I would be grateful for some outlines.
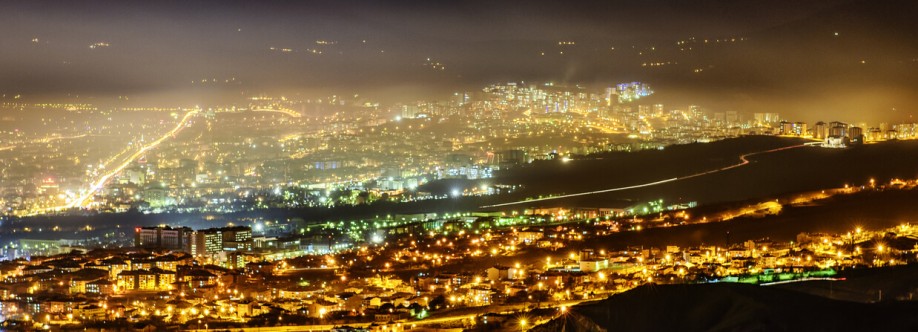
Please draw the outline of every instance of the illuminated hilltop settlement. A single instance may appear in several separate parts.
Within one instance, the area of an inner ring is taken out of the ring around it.
[[[67,3],[41,1],[1,3],[0,78],[0,329],[20,331],[685,331],[918,331],[918,161],[918,44],[914,43],[918,5],[912,1],[867,2],[862,0],[689,2],[671,1],[481,2],[293,2],[271,1],[152,3],[138,1]]]

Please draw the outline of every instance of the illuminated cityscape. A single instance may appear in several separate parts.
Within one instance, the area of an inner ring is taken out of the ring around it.
[[[587,0],[570,3],[411,2],[371,3],[310,2],[62,3],[43,1],[2,3],[0,79],[0,330],[100,331],[576,331],[741,330],[914,331],[918,273],[918,107],[918,46],[914,42],[916,2],[855,0],[695,3],[661,0],[638,3]]]
[[[20,130],[9,133],[5,148],[2,208],[10,215],[21,216],[82,210],[124,212],[133,209],[148,213],[175,211],[224,212],[282,207],[353,205],[370,203],[376,200],[407,201],[439,198],[419,188],[428,182],[445,179],[489,180],[497,172],[539,160],[563,159],[592,153],[662,149],[668,145],[707,142],[745,135],[773,135],[808,138],[830,147],[918,138],[918,123],[880,124],[869,129],[840,122],[817,122],[808,129],[806,123],[781,120],[778,114],[757,114],[745,121],[734,112],[706,112],[693,104],[681,109],[668,109],[662,104],[649,105],[620,103],[645,92],[627,91],[638,86],[647,91],[647,84],[629,83],[594,94],[578,87],[560,87],[550,83],[525,85],[510,83],[490,85],[478,92],[455,93],[450,100],[404,103],[388,106],[367,102],[359,106],[343,99],[336,102],[344,109],[352,106],[360,111],[354,115],[343,110],[324,117],[308,117],[303,110],[314,101],[296,101],[283,98],[254,97],[250,104],[217,109],[116,110],[102,111],[88,105],[54,105],[7,104],[9,114],[26,114],[40,108],[61,113],[69,122],[46,119],[25,119],[24,124],[40,126],[35,132]],[[493,195],[513,188],[489,186],[466,188],[452,195]],[[122,124],[95,121],[127,113],[147,120]],[[40,165],[29,165],[34,160],[47,160]],[[120,145],[99,141],[127,142]]]
[[[70,111],[67,104],[56,110],[82,122],[78,125],[41,119],[42,136],[22,130],[14,132],[5,154],[17,157],[6,159],[4,210],[14,215],[29,215],[81,209],[121,212],[134,208],[145,212],[180,211],[209,211],[224,212],[280,206],[290,207],[369,203],[386,194],[388,200],[401,201],[436,197],[417,189],[429,181],[453,178],[474,180],[492,178],[495,172],[531,162],[599,152],[661,148],[671,144],[712,141],[758,131],[771,132],[776,123],[741,123],[734,114],[728,121],[717,114],[709,115],[696,106],[668,110],[662,105],[622,105],[620,93],[639,95],[644,92],[617,91],[647,84],[625,84],[604,94],[590,93],[579,87],[564,88],[550,83],[526,85],[512,83],[489,86],[477,92],[455,93],[451,100],[388,105],[367,102],[360,106],[341,99],[337,104],[357,108],[357,115],[343,110],[324,117],[309,117],[300,111],[313,102],[259,97],[247,105],[218,109]],[[95,125],[94,119],[135,112],[147,120],[140,123]],[[494,194],[502,188],[463,190],[462,195]],[[51,161],[41,168],[23,167],[29,158]],[[38,106],[16,104],[11,112],[29,113]],[[99,145],[93,142],[113,139],[128,143]],[[269,202],[253,202],[254,196]],[[47,134],[48,127],[61,130]]]

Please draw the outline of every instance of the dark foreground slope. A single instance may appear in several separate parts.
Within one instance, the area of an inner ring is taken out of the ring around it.
[[[838,277],[846,279],[841,281],[818,280],[783,284],[772,286],[783,289],[807,293],[832,299],[859,302],[870,302],[886,300],[918,300],[918,265],[897,266],[871,269],[848,269],[839,271]]]
[[[643,286],[599,302],[573,307],[569,313],[537,327],[532,331],[682,331],[686,332],[695,331],[918,331],[918,302],[898,302],[870,304],[832,300],[816,296],[776,288],[741,284],[704,284],[700,285],[653,285]]]

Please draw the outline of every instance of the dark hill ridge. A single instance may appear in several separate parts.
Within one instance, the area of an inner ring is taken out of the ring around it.
[[[741,284],[702,284],[698,285],[647,285],[601,301],[573,307],[568,314],[536,327],[532,331],[542,332],[553,331],[676,331],[682,332],[701,331],[918,331],[918,302],[899,302],[868,304],[832,300],[816,296],[776,288]]]
[[[881,182],[894,178],[912,179],[918,175],[918,140],[889,141],[842,149],[804,147],[767,154],[749,156],[750,164],[725,171],[654,186],[554,200],[519,204],[511,208],[558,206],[609,206],[607,202],[663,200],[666,202],[697,201],[699,205],[776,196],[788,193],[841,187],[845,184],[865,184],[871,177]],[[565,163],[560,161],[541,161],[502,173],[495,181],[501,183],[522,185],[524,189],[514,193],[516,199],[548,194],[573,193],[634,185],[684,176],[736,164],[742,154],[801,144],[806,140],[764,136],[746,136],[717,142],[680,145],[669,147],[662,151],[644,151],[633,153],[613,153],[590,156]],[[508,197],[501,199],[505,202],[512,200]]]
[[[596,154],[578,158],[568,163],[556,160],[552,161],[536,161],[528,165],[500,173],[497,180],[503,183],[524,185],[527,193],[549,193],[563,191],[567,193],[650,182],[702,172],[739,163],[739,156],[743,154],[802,144],[809,141],[801,139],[767,136],[745,136],[739,138],[722,140],[709,143],[695,143],[669,146],[662,150],[646,150],[634,152],[613,152]]]
[[[848,269],[839,271],[838,277],[846,278],[844,282],[822,281],[813,281],[802,283],[790,283],[773,286],[779,288],[811,294],[837,300],[861,302],[872,302],[880,300],[914,300],[918,289],[918,264],[871,269]],[[912,239],[909,247],[914,243]]]
[[[681,66],[672,66],[674,72],[652,73],[648,81],[658,83],[659,91],[680,91],[684,100],[696,96],[695,102],[714,109],[737,109],[747,113],[780,110],[783,116],[811,122],[827,117],[873,122],[904,121],[909,114],[900,111],[913,108],[918,100],[913,92],[918,72],[918,64],[915,60],[918,44],[913,42],[918,34],[918,26],[913,18],[918,14],[918,2],[907,0],[871,1],[858,0],[837,5],[794,21],[771,28],[746,34],[747,41],[726,47],[701,47],[684,55],[676,54]],[[685,67],[706,69],[698,74],[687,73]],[[717,93],[710,93],[714,87],[720,88]]]
[[[918,190],[905,190],[870,191],[844,196],[837,196],[821,202],[815,206],[785,207],[780,214],[763,218],[749,217],[741,217],[725,222],[698,223],[674,227],[651,228],[636,232],[621,232],[593,238],[568,245],[567,249],[590,248],[623,248],[628,245],[659,246],[671,245],[686,246],[705,244],[722,246],[727,244],[726,232],[730,232],[729,242],[734,244],[742,241],[767,237],[774,241],[783,242],[794,241],[800,232],[828,233],[844,233],[859,227],[870,229],[885,229],[914,219],[918,212]],[[723,206],[715,206],[708,208],[692,210],[689,215],[703,216],[718,210]]]

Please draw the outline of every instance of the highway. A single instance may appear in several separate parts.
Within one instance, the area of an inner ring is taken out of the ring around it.
[[[806,278],[781,281],[759,284],[762,286],[768,286],[785,284],[805,282],[814,281],[843,281],[847,280],[844,278],[820,277],[810,277]]]
[[[37,139],[31,141],[25,142],[23,144],[7,146],[0,147],[0,151],[4,151],[11,150],[18,148],[26,144],[30,144],[47,143],[58,140],[74,139],[81,138],[88,136],[87,134],[80,134],[82,135],[68,136],[55,136]]]
[[[807,146],[807,144],[796,145],[768,150],[749,153],[739,156],[740,162],[736,164],[680,177],[676,177],[647,183],[621,187],[590,191],[549,197],[525,200],[482,206],[480,208],[490,208],[508,206],[535,202],[552,200],[591,195],[648,187],[712,174],[744,166],[750,164],[748,157],[755,155],[771,153]]]
[[[272,112],[284,114],[294,118],[298,118],[303,116],[302,115],[294,111],[285,109],[252,109],[253,112]]]
[[[99,190],[114,176],[120,172],[148,151],[155,148],[168,139],[174,136],[182,130],[190,119],[200,111],[198,110],[193,110],[186,113],[173,129],[169,131],[154,141],[138,150],[133,154],[129,156],[120,164],[107,173],[103,175],[98,179],[78,198],[72,201],[67,205],[60,207],[51,208],[51,210],[58,210],[64,208],[82,207],[86,205],[94,193]]]

